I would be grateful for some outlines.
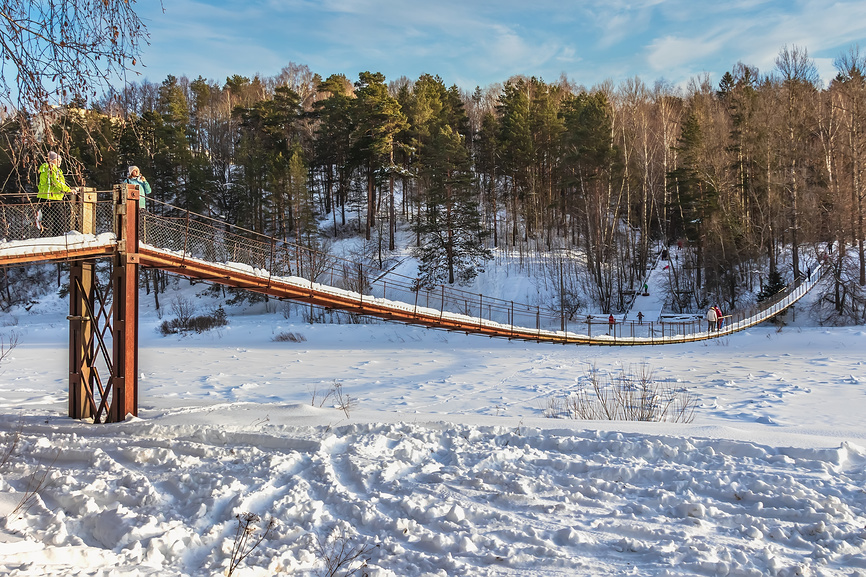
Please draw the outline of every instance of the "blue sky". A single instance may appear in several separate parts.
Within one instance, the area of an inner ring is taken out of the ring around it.
[[[144,48],[140,77],[159,83],[169,74],[223,81],[232,74],[274,76],[289,62],[306,65],[323,77],[340,72],[355,81],[361,71],[382,72],[389,81],[405,75],[413,80],[424,73],[439,75],[445,83],[469,90],[504,81],[516,74],[539,77],[553,83],[565,72],[571,81],[590,87],[609,79],[616,83],[636,75],[650,85],[661,78],[679,86],[701,73],[709,73],[713,84],[740,60],[769,73],[781,48],[787,45],[807,48],[825,82],[835,76],[834,59],[856,44],[866,53],[866,1],[862,0],[741,0],[706,2],[699,0],[425,0],[163,0],[164,12],[156,0],[139,0],[135,8],[148,26],[151,45]]]

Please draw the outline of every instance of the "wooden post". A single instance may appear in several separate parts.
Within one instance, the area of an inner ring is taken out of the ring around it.
[[[75,419],[93,418],[96,409],[94,391],[94,387],[97,377],[95,373],[96,349],[93,312],[94,311],[95,265],[94,259],[72,261],[70,269],[69,308],[69,386],[68,417]],[[77,210],[81,218],[81,233],[86,234],[95,234],[95,219],[96,193],[91,191],[81,192],[79,197],[80,205]]]
[[[115,215],[117,242],[117,251],[114,256],[113,285],[114,310],[112,331],[113,343],[113,369],[111,377],[112,398],[108,416],[108,422],[121,422],[129,415],[137,416],[138,332],[138,278],[139,274],[138,231],[139,190],[137,185],[123,184],[118,188],[115,200]]]

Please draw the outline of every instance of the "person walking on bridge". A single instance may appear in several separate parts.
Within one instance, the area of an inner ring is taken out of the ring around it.
[[[64,175],[60,168],[62,159],[56,151],[49,151],[48,160],[39,167],[38,172],[39,176],[37,194],[37,198],[39,206],[37,211],[36,226],[45,236],[60,236],[69,228],[66,216],[68,212],[64,202],[66,194],[71,192],[71,188],[66,184]]]
[[[715,330],[717,326],[718,316],[715,307],[710,307],[706,314],[706,319],[708,323],[708,332]]]

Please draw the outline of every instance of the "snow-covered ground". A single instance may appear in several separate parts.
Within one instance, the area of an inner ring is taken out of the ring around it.
[[[0,334],[20,333],[20,343],[0,365],[0,450],[15,447],[0,471],[0,575],[225,575],[229,566],[240,513],[250,512],[276,522],[263,541],[235,569],[233,575],[342,575],[366,562],[363,574],[374,576],[866,575],[866,331],[862,328],[760,327],[716,341],[659,347],[596,348],[511,342],[392,324],[310,325],[283,315],[283,305],[231,314],[228,327],[200,335],[162,337],[150,297],[142,296],[139,417],[114,425],[91,425],[66,419],[68,338],[63,300],[52,300],[2,316]],[[544,417],[548,400],[572,393],[593,366],[603,371],[629,370],[646,364],[658,381],[686,388],[698,401],[693,423],[592,422]],[[349,552],[359,552],[358,562],[328,574],[326,566]],[[344,411],[324,395],[337,384],[350,401]],[[302,342],[277,342],[273,337],[291,331]]]

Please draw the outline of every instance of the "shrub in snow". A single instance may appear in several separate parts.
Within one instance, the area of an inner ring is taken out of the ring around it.
[[[357,406],[357,399],[351,397],[343,391],[341,383],[334,381],[326,393],[320,392],[317,384],[309,388],[311,396],[311,406],[323,407],[329,399],[333,399],[333,407],[344,412],[347,418],[350,416],[350,411]]]
[[[645,363],[635,368],[623,369],[617,374],[603,373],[594,365],[579,382],[577,390],[564,398],[550,398],[543,409],[546,417],[555,418],[565,417],[587,420],[658,421],[686,423],[692,422],[697,400],[687,389],[664,382],[658,382],[653,378],[652,371]]]
[[[0,364],[15,348],[19,342],[19,333],[12,331],[6,339],[0,334]]]
[[[273,337],[273,341],[278,342],[292,342],[297,343],[306,342],[306,338],[302,334],[289,331],[285,331],[278,334]]]
[[[206,315],[180,317],[173,319],[164,321],[160,326],[160,331],[163,336],[174,334],[190,332],[200,333],[227,325],[227,314],[221,305],[211,313]]]
[[[349,529],[341,523],[339,527],[335,527],[324,536],[312,537],[310,545],[316,556],[323,566],[316,574],[322,577],[332,577],[353,575],[357,570],[366,566],[368,561],[367,557],[374,547],[360,540],[359,536],[350,534]]]
[[[249,512],[245,512],[236,516],[238,523],[231,553],[230,562],[226,575],[230,577],[242,561],[266,539],[268,535],[276,526],[276,521],[272,518],[265,524],[258,528],[255,526],[262,521],[260,516]]]

